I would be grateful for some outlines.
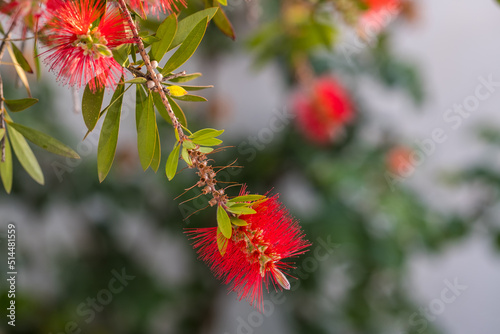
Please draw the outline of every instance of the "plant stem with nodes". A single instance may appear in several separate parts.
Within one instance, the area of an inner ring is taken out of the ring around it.
[[[12,23],[0,45],[0,62],[2,61],[5,50],[7,43],[10,39],[11,35],[11,32],[15,26],[16,22],[16,17],[14,17]],[[5,129],[4,110],[3,81],[0,73],[0,129]],[[0,149],[1,153],[0,162],[5,162],[5,147],[6,133],[0,141]]]
[[[179,121],[175,115],[164,91],[149,58],[148,54],[146,53],[144,45],[139,35],[137,27],[124,0],[118,0],[119,6],[127,21],[132,33],[140,54],[146,67],[148,73],[146,77],[151,79],[155,85],[154,89],[158,92],[171,120],[175,130],[178,135],[180,144],[190,139],[186,136]],[[187,162],[190,168],[197,168],[200,179],[196,185],[203,188],[202,194],[211,194],[214,198],[208,202],[211,206],[218,205],[225,207],[228,199],[223,189],[217,189],[216,173],[213,171],[213,167],[208,164],[206,154],[199,151],[199,145],[195,148],[187,151],[191,160],[191,165]],[[136,76],[145,76],[138,69],[129,66],[128,69]],[[184,71],[180,73],[167,76],[165,79],[169,80],[178,76],[186,75]]]

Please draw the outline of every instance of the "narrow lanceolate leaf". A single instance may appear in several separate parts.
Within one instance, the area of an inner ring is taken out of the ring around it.
[[[40,184],[44,185],[44,177],[40,167],[37,160],[28,144],[23,136],[16,130],[12,127],[8,127],[9,136],[11,140],[13,149],[16,156],[23,167],[27,172],[34,180]]]
[[[215,146],[220,145],[223,141],[219,139],[215,138],[208,138],[200,139],[196,138],[198,139],[192,139],[192,140],[195,144],[207,146]]]
[[[207,100],[207,99],[201,96],[196,95],[192,95],[188,94],[188,95],[174,97],[175,99],[183,101],[194,102],[206,102]]]
[[[0,128],[0,141],[2,140],[5,134],[5,130],[4,128]]]
[[[207,154],[212,152],[213,150],[214,152],[214,149],[210,147],[200,147],[198,150],[202,153]]]
[[[231,222],[233,225],[240,226],[245,226],[249,224],[244,220],[239,218],[231,217]]]
[[[22,52],[16,47],[14,43],[10,44],[12,47],[13,52],[17,61],[17,62],[21,68],[25,71],[29,73],[33,73],[33,71],[31,67],[25,58]]]
[[[222,233],[219,227],[217,227],[217,235],[216,233],[217,243],[218,249],[222,257],[223,256],[224,256],[226,252],[228,244],[229,239],[225,238],[225,237]]]
[[[181,87],[185,89],[187,91],[194,91],[206,89],[215,87],[212,85],[198,86],[182,85]]]
[[[161,145],[160,138],[158,130],[158,128],[156,128],[156,140],[155,149],[152,161],[150,166],[156,173],[158,170],[160,165],[161,159]]]
[[[229,200],[227,201],[231,203],[244,202],[252,202],[260,200],[266,197],[262,195],[242,195],[244,196],[239,196]]]
[[[137,126],[138,136],[137,134],[138,142],[139,157],[143,170],[146,170],[150,165],[154,156],[156,140],[156,127],[157,127],[153,104],[153,97],[150,93],[145,102],[146,103],[141,103],[141,107],[137,108],[136,111],[138,121]]]
[[[232,205],[228,205],[228,206],[227,210],[232,213],[237,214],[255,214],[256,212],[255,210],[247,206],[249,205],[246,204],[236,204]]]
[[[227,0],[214,0],[214,6],[218,6],[219,9],[213,18],[213,21],[222,33],[234,40],[236,39],[236,36],[232,25],[227,16],[220,5],[217,1],[224,5],[225,7],[227,4]],[[224,1],[225,3],[221,2]]]
[[[227,239],[231,238],[232,231],[230,219],[227,213],[223,207],[219,205],[217,211],[217,220],[218,226],[220,230],[224,237],[228,238]]]
[[[15,69],[21,81],[25,87],[29,97],[31,97],[31,93],[26,75],[26,74],[18,62],[15,55],[10,43],[7,43],[7,49],[11,58],[11,59],[14,64]]]
[[[34,144],[50,152],[63,156],[76,159],[80,159],[80,156],[72,149],[66,145],[54,138],[46,134],[39,131],[20,124],[9,122],[9,126],[13,128],[23,135],[23,136]]]
[[[12,188],[13,173],[12,160],[12,154],[8,138],[5,138],[5,161],[3,162],[2,163],[0,158],[0,176],[2,180],[3,184],[4,187],[7,193],[10,193]]]
[[[218,130],[211,128],[205,128],[207,129],[202,129],[197,131],[191,135],[190,134],[189,138],[194,139],[201,139],[212,138],[216,137],[220,135],[225,131],[223,130]]]
[[[168,179],[168,180],[172,180],[177,172],[177,168],[179,159],[179,154],[180,146],[177,142],[174,148],[170,154],[167,160],[166,169],[166,175]]]
[[[177,20],[176,15],[172,14],[165,19],[160,25],[157,30],[156,37],[160,39],[160,41],[156,43],[152,44],[151,51],[151,59],[160,62],[163,57],[169,48],[173,40],[177,30]]]
[[[112,101],[115,101],[108,109],[104,120],[99,139],[98,148],[97,163],[99,181],[103,182],[110,170],[115,156],[119,132],[121,112],[123,99],[124,85],[120,84],[117,88],[112,97]]]
[[[170,79],[169,81],[177,83],[182,83],[187,82],[202,76],[202,73],[194,73],[190,74],[185,74],[187,75],[176,77],[178,78]]]
[[[22,98],[24,99],[10,100],[4,100],[5,103],[11,112],[18,112],[24,110],[37,103],[39,100],[35,98]]]
[[[193,55],[204,36],[207,27],[208,17],[204,17],[204,18],[200,20],[186,38],[179,48],[171,57],[167,62],[162,71],[162,74],[165,76],[182,65]]]
[[[82,112],[83,118],[89,132],[94,129],[98,121],[103,99],[105,88],[99,88],[95,93],[90,89],[89,84],[87,84],[84,91],[82,102]]]
[[[212,7],[195,13],[187,17],[179,22],[177,31],[175,36],[169,48],[169,51],[185,41],[188,35],[193,29],[203,18],[208,17],[208,20],[211,20],[213,16],[214,16],[218,9],[217,7]]]
[[[147,82],[147,79],[142,77],[136,77],[138,78],[134,78],[127,81],[125,83],[139,84],[143,84]]]

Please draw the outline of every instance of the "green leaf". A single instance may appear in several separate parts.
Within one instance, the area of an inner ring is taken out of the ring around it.
[[[220,5],[217,1],[224,5],[225,7],[227,4],[227,0],[214,0],[214,6],[217,6],[219,9],[213,18],[213,21],[222,33],[234,40],[236,39],[236,37],[233,26],[232,25],[227,16]]]
[[[147,79],[143,77],[136,77],[138,78],[134,78],[125,82],[126,83],[139,84],[143,84],[147,82]]]
[[[138,115],[137,131],[138,133],[137,137],[138,145],[139,157],[143,170],[146,170],[150,165],[154,156],[156,140],[156,130],[157,126],[156,121],[153,104],[153,95],[150,93],[145,102],[141,103],[136,110],[136,115]]]
[[[220,230],[224,237],[228,239],[231,238],[232,230],[230,219],[227,213],[223,207],[219,205],[217,211],[217,220],[218,226]]]
[[[35,66],[36,75],[37,79],[40,79],[41,73],[40,57],[39,56],[37,42],[37,38],[35,38],[33,49],[33,55]]]
[[[260,200],[266,197],[262,195],[242,195],[244,196],[239,196],[232,199],[228,200],[229,203],[246,202],[252,202]]]
[[[170,79],[169,81],[177,83],[181,83],[190,81],[199,77],[203,75],[200,73],[193,73],[191,74],[186,74],[185,76],[181,76],[173,79]]]
[[[255,214],[256,212],[255,210],[249,207],[248,208],[248,204],[240,203],[242,204],[236,204],[228,206],[227,210],[232,213],[237,214]]]
[[[3,162],[2,163],[0,158],[0,176],[2,180],[5,189],[7,193],[10,193],[12,188],[13,171],[12,162],[12,154],[11,149],[8,138],[6,136],[5,139],[5,161]]]
[[[165,19],[160,25],[157,30],[156,35],[161,41],[153,44],[151,48],[151,59],[160,62],[169,48],[172,42],[177,31],[177,20],[176,15],[172,14]]]
[[[190,157],[186,147],[183,145],[181,152],[182,159],[190,166],[192,165],[192,161]]]
[[[245,226],[249,224],[244,220],[239,218],[231,217],[231,219],[230,219],[232,224],[238,226]]]
[[[9,122],[9,126],[13,128],[23,135],[27,139],[36,145],[50,152],[63,156],[76,159],[80,159],[80,156],[72,149],[56,139],[44,133],[39,131],[20,124]]]
[[[23,136],[16,130],[12,127],[9,126],[9,136],[11,140],[13,149],[16,156],[23,167],[33,179],[37,182],[42,185],[44,184],[44,177],[40,167],[37,160],[28,144]]]
[[[154,44],[159,42],[160,40],[161,39],[155,36],[151,36],[149,35],[147,36],[142,37],[142,39],[145,45],[154,45]]]
[[[190,141],[189,140],[185,140],[183,143],[183,146],[187,148],[186,149],[192,150],[192,149],[196,148],[196,145]],[[1,135],[0,138],[1,140]]]
[[[218,130],[211,128],[206,128],[195,132],[195,133],[189,136],[189,138],[194,139],[201,139],[212,138],[220,136],[224,131],[225,130]]]
[[[201,139],[192,139],[192,140],[195,144],[207,146],[215,146],[220,145],[223,141],[219,139],[215,138],[205,138]]]
[[[24,71],[29,73],[33,73],[33,71],[31,67],[25,58],[22,52],[18,49],[14,43],[11,43],[12,49],[16,59],[18,63]]]
[[[182,125],[185,127],[187,127],[187,119],[184,113],[180,107],[171,97],[167,96],[167,100],[168,100],[174,113],[174,114]]]
[[[220,228],[218,226],[217,228],[217,232],[216,234],[218,249],[222,257],[223,256],[224,256],[226,252],[228,244],[229,239],[226,238],[221,232]]]
[[[10,100],[4,100],[5,103],[11,112],[18,112],[24,110],[37,103],[39,100],[35,98],[22,98],[24,99]]]
[[[211,7],[213,8],[208,8],[204,10],[199,11],[185,18],[178,23],[178,28],[175,36],[168,50],[170,50],[174,48],[185,41],[188,35],[199,22],[204,18],[208,18],[208,22],[214,16],[218,9],[217,7]]]
[[[178,68],[186,62],[194,53],[198,47],[205,33],[207,26],[208,20],[208,16],[199,21],[193,29],[188,35],[185,40],[181,45],[177,51],[172,55],[163,68],[162,73],[165,77],[169,73]]]
[[[158,128],[156,128],[156,140],[155,149],[152,161],[150,167],[156,172],[158,171],[161,161],[161,147],[160,136],[158,130]]]
[[[129,59],[129,55],[132,49],[131,44],[127,43],[128,44],[123,44],[117,47],[113,48],[112,53],[113,53],[113,57],[120,65],[124,67],[128,66]]]
[[[211,153],[214,149],[210,147],[201,147],[200,146],[199,151],[202,153],[206,154]]]
[[[0,128],[0,141],[2,140],[5,134],[5,130],[4,128]]]
[[[114,160],[117,144],[119,132],[121,112],[123,99],[124,85],[120,83],[117,88],[112,97],[112,101],[116,101],[108,109],[104,120],[99,139],[97,158],[97,164],[99,181],[103,182],[110,170]]]
[[[180,96],[174,97],[175,99],[183,101],[196,102],[206,102],[207,100],[206,98],[196,95],[183,95],[185,96]]]
[[[84,91],[82,102],[82,112],[83,118],[89,132],[94,129],[98,121],[104,95],[105,88],[100,88],[94,93],[90,88],[89,84],[87,84]]]
[[[179,87],[181,87],[185,89],[187,91],[194,91],[206,89],[215,87],[213,85],[197,86],[183,85]]]
[[[172,180],[177,172],[177,168],[179,159],[179,156],[180,146],[178,142],[174,147],[167,160],[166,169],[166,175],[168,179],[168,180]]]
[[[31,97],[31,91],[30,89],[28,80],[25,72],[20,65],[17,60],[14,52],[11,43],[7,43],[7,49],[11,58],[12,62],[20,80],[23,84],[26,90],[29,97]]]

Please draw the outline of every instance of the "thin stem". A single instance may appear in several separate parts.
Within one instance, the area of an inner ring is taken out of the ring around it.
[[[150,78],[154,82],[156,91],[158,92],[171,120],[174,127],[179,137],[179,141],[182,145],[182,142],[191,140],[185,134],[182,126],[174,113],[160,82],[152,65],[143,43],[139,35],[137,27],[124,0],[118,0],[119,6],[127,21],[133,35],[134,39],[147,70],[146,78]],[[226,208],[227,198],[223,189],[218,190],[216,186],[217,180],[215,179],[216,175],[212,167],[208,165],[206,155],[200,152],[198,145],[196,149],[188,150],[192,163],[191,169],[193,167],[197,168],[200,179],[197,184],[200,187],[204,187],[203,191],[204,195],[209,193],[214,197],[209,202],[209,206],[218,205]],[[137,76],[144,76],[144,74],[135,73],[138,69],[131,67],[129,70]],[[169,80],[186,74],[182,72],[177,75],[172,75],[167,77]]]

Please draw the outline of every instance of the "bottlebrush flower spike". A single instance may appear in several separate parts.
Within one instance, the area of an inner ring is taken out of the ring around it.
[[[156,15],[160,12],[166,13],[170,13],[179,11],[181,6],[187,7],[186,0],[129,0],[130,7],[139,13],[144,17],[149,13]]]
[[[105,6],[105,2],[101,0],[49,0],[47,4],[47,44],[51,49],[43,53],[48,55],[45,61],[50,64],[50,70],[57,71],[58,79],[70,85],[80,86],[89,82],[90,88],[94,91],[101,87],[115,85],[123,72],[122,68],[113,58],[111,49],[124,44],[133,42],[126,21],[121,14],[118,8],[111,5]],[[96,22],[100,17],[100,22]]]
[[[322,77],[314,81],[308,92],[299,92],[294,99],[294,108],[297,115],[296,121],[299,127],[309,139],[319,144],[328,144],[338,133],[341,128],[353,118],[354,113],[351,101],[346,91],[335,79],[328,77]]]
[[[306,239],[297,221],[292,218],[289,213],[278,200],[278,195],[257,202],[251,207],[257,212],[253,214],[240,215],[239,219],[243,220],[248,224],[243,226],[232,226],[232,237],[227,242],[224,257],[220,253],[217,243],[217,227],[194,229],[187,232],[194,241],[193,245],[197,252],[200,259],[207,263],[214,275],[226,284],[230,284],[230,291],[236,291],[240,299],[245,298],[254,306],[261,310],[263,302],[263,282],[268,290],[270,280],[276,289],[290,289],[290,285],[284,273],[287,269],[294,268],[282,260],[297,256],[305,252],[310,245]]]

